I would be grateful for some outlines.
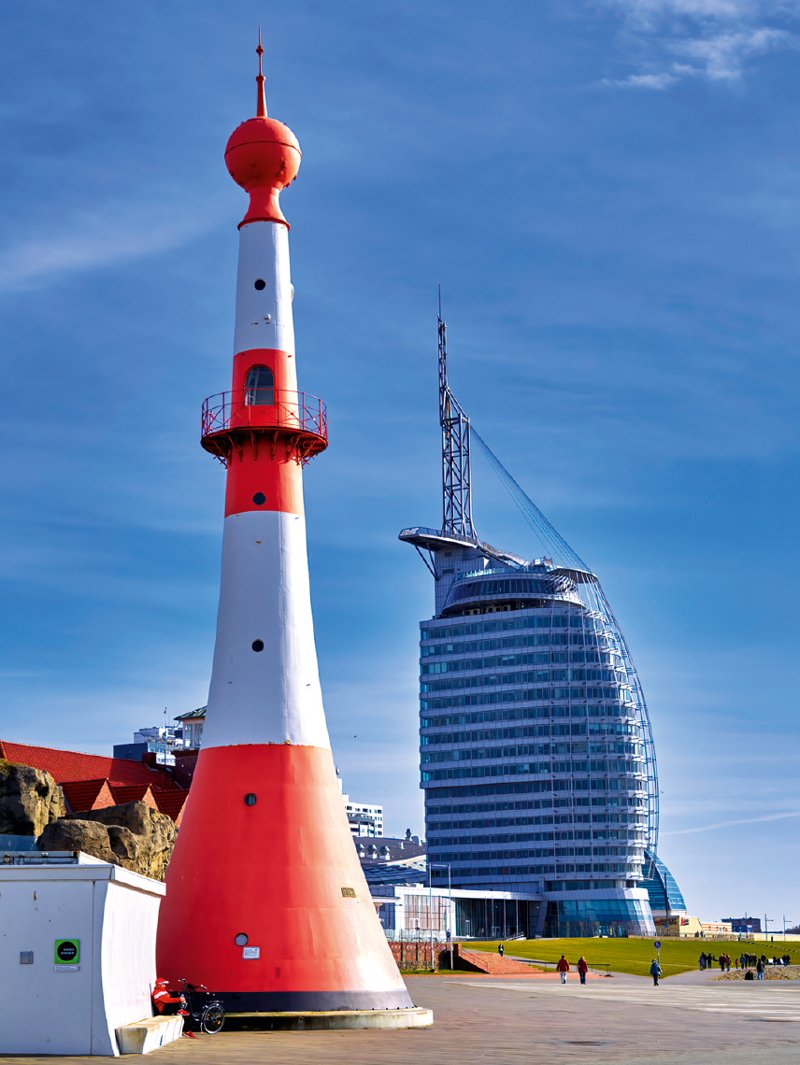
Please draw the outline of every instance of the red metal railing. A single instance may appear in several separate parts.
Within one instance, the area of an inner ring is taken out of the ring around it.
[[[254,396],[243,389],[216,394],[203,402],[201,434],[203,438],[237,429],[283,429],[308,433],[327,440],[327,407],[319,398],[300,392],[272,389],[272,404],[246,402]],[[264,398],[262,390],[258,390],[258,399]]]

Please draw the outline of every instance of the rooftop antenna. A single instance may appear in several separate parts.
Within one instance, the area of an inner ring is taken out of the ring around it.
[[[443,517],[442,533],[475,540],[477,537],[472,519],[471,494],[470,433],[469,419],[450,390],[447,375],[447,355],[446,324],[442,316],[442,291],[438,285],[438,356],[440,424],[442,431]]]

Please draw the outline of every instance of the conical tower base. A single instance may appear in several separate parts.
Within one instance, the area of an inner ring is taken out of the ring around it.
[[[412,1004],[381,927],[354,847],[330,749],[285,743],[213,747],[201,751],[166,881],[167,893],[161,907],[157,952],[158,973],[176,985],[181,978],[206,986],[231,1014],[313,1013],[411,1010]]]

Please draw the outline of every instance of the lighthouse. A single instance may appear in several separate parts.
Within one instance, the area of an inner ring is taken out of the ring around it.
[[[206,986],[231,1014],[359,1011],[368,1026],[378,1025],[377,1010],[391,1027],[431,1023],[430,1011],[414,1009],[385,938],[356,853],[337,780],[322,702],[311,611],[302,484],[302,467],[327,446],[326,409],[318,399],[298,391],[293,323],[288,227],[278,196],[296,177],[302,154],[293,132],[267,115],[259,38],[256,116],[239,125],[228,141],[225,158],[230,175],[251,197],[240,227],[232,388],[204,402],[201,445],[224,462],[227,472],[219,613],[203,741],[166,883],[167,893],[160,914],[157,953],[158,974],[177,984],[181,977]]]

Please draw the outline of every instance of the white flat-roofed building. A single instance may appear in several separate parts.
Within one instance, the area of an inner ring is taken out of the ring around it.
[[[343,791],[342,777],[338,777],[339,785],[342,790],[342,797],[350,826],[351,832],[354,837],[376,837],[383,836],[383,809],[381,805],[360,803],[351,800],[349,795]]]

